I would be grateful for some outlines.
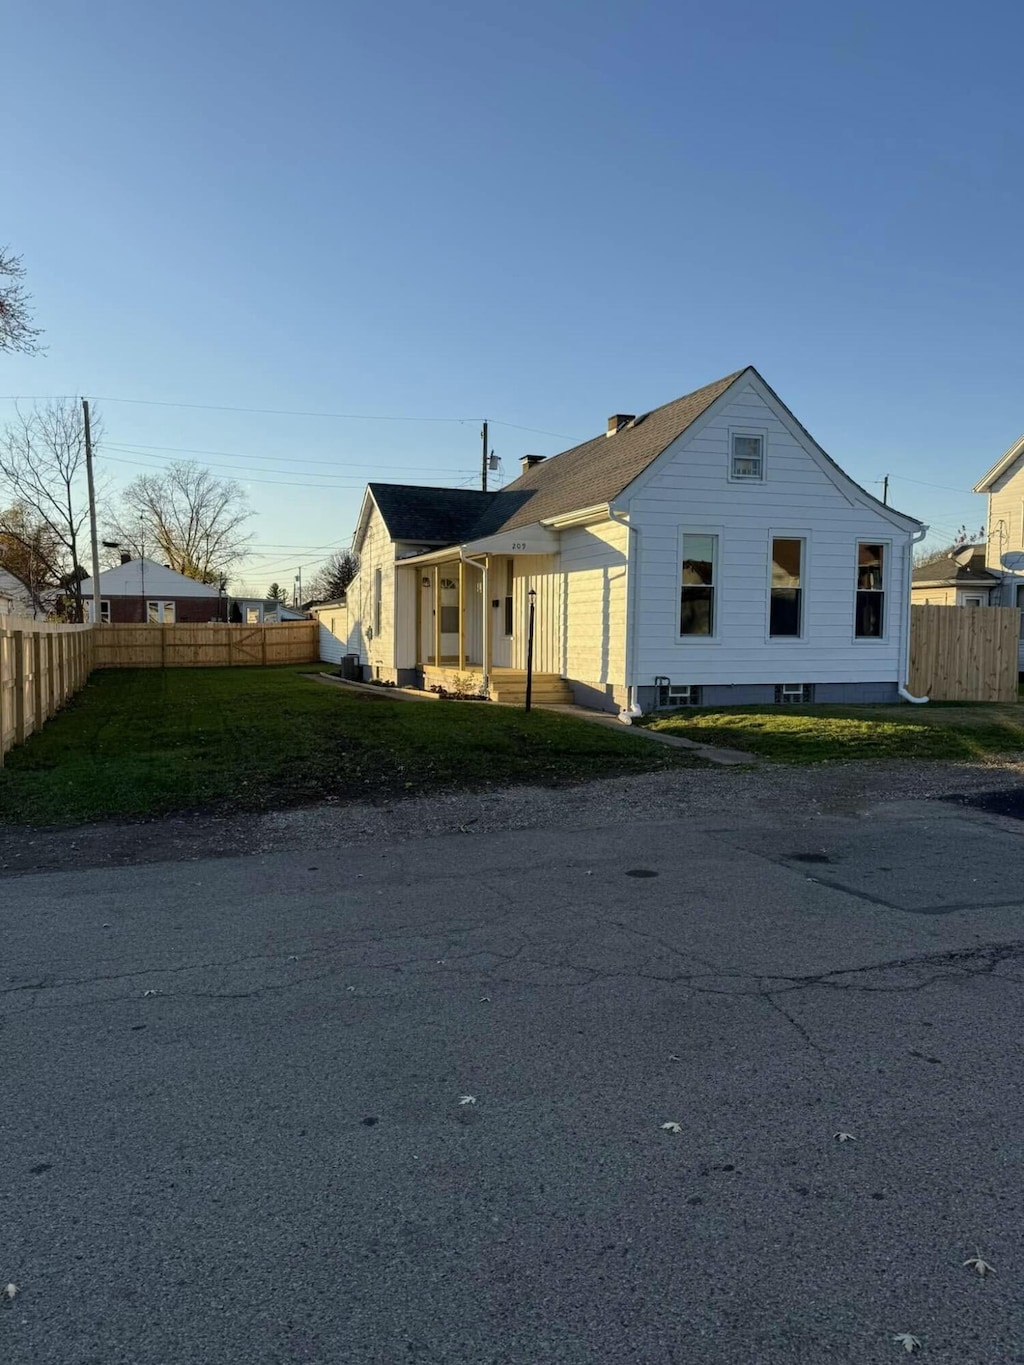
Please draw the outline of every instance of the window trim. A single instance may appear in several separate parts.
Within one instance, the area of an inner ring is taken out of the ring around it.
[[[804,642],[808,638],[807,623],[808,585],[811,548],[811,532],[807,529],[798,530],[769,528],[766,547],[766,593],[765,616],[765,641],[769,644],[792,642],[797,643]],[[773,635],[771,629],[773,544],[775,540],[797,540],[801,545],[800,580],[800,628],[796,635]]]
[[[859,536],[855,538],[853,545],[852,583],[853,595],[851,618],[851,642],[858,647],[880,647],[890,643],[891,635],[892,580],[893,538],[884,536]],[[859,636],[856,630],[859,559],[859,549],[861,545],[879,545],[883,547],[882,593],[883,597],[883,630],[880,636]],[[900,610],[897,602],[896,611]]]
[[[720,525],[688,523],[679,527],[677,541],[677,568],[675,590],[675,602],[676,640],[688,648],[721,644],[723,550],[724,528]],[[709,635],[685,635],[681,629],[681,598],[684,555],[684,538],[688,535],[712,536],[715,540],[712,587],[713,591],[712,626],[713,633]]]
[[[111,624],[111,603],[110,599],[100,599],[100,624]]]
[[[745,426],[729,426],[728,431],[727,468],[727,478],[729,482],[740,485],[761,484],[766,481],[766,474],[768,439],[767,427]],[[761,471],[759,476],[745,475],[734,474],[734,441],[736,437],[757,437],[761,443]]]

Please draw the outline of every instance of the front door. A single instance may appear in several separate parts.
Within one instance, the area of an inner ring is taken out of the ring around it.
[[[457,662],[459,655],[459,586],[458,579],[451,567],[446,565],[440,570],[439,583],[440,639],[442,662]]]

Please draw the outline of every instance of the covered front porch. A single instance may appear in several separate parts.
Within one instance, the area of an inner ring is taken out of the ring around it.
[[[414,606],[414,620],[406,638],[414,650],[416,670],[424,687],[494,695],[502,682],[506,691],[524,685],[530,589],[535,592],[534,671],[558,678],[559,606],[557,540],[541,527],[541,534],[495,537],[490,541],[416,556],[396,564],[398,575],[405,580],[404,600]],[[506,553],[513,548],[524,553]]]

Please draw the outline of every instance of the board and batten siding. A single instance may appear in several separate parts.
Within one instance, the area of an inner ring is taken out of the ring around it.
[[[564,576],[565,623],[564,675],[572,681],[596,687],[622,686],[625,678],[625,665],[628,558],[628,530],[622,523],[609,520],[592,525],[564,530],[561,534],[560,566]]]
[[[530,588],[536,590],[533,667],[535,672],[563,674],[564,668],[564,630],[562,578],[558,554],[515,556],[513,560],[513,636],[510,642],[510,666],[515,669],[526,669],[529,595]]]
[[[648,685],[661,675],[677,684],[894,683],[900,678],[905,624],[904,584],[911,535],[860,495],[844,493],[800,443],[772,406],[752,384],[741,388],[707,420],[681,436],[628,502],[630,522],[639,532],[633,684]],[[685,529],[718,534],[716,638],[680,637],[681,532]],[[770,547],[772,536],[804,539],[802,638],[772,639],[768,636]],[[887,546],[885,632],[883,640],[854,638],[857,541],[880,542]],[[747,483],[730,481],[730,429],[764,432],[765,436],[765,480]]]

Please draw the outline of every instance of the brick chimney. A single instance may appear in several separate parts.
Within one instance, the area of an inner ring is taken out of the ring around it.
[[[120,562],[122,566],[131,562],[131,554],[123,550],[120,555]]]
[[[541,455],[529,454],[521,457],[521,473],[524,474],[538,464],[544,461],[546,457]]]
[[[631,424],[635,419],[635,414],[620,414],[612,414],[608,419],[606,436],[610,437],[615,435],[621,430]]]

